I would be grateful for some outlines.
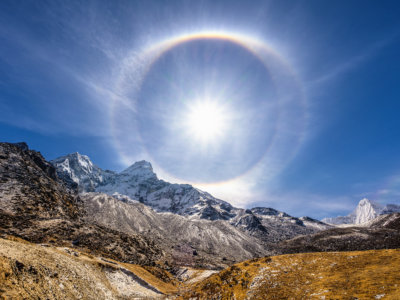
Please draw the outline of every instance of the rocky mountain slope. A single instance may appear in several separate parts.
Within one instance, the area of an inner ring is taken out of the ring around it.
[[[39,218],[55,218],[64,217],[75,219],[79,217],[78,203],[79,199],[72,193],[66,191],[61,181],[58,181],[55,168],[43,158],[39,152],[28,150],[28,146],[24,143],[16,144],[12,144],[0,143],[0,212],[9,219],[17,222],[19,217],[23,218],[27,221]]]
[[[343,228],[332,228],[328,230],[321,230],[314,234],[302,235],[291,239],[280,237],[279,242],[266,241],[247,234],[225,221],[219,220],[213,221],[195,218],[191,219],[171,213],[157,213],[150,208],[138,202],[130,201],[126,203],[104,194],[96,194],[91,193],[81,195],[92,220],[109,227],[129,233],[138,233],[147,234],[158,240],[160,244],[166,245],[165,249],[171,249],[170,253],[176,265],[189,265],[204,268],[225,267],[235,262],[249,258],[275,254],[313,252],[342,251],[349,251],[379,249],[391,249],[400,248],[400,214],[383,215],[363,225]],[[254,208],[255,213],[275,218],[275,222],[279,225],[279,218],[276,216],[277,212],[271,209]],[[265,236],[270,237],[272,233],[266,231]]]
[[[213,221],[204,219],[192,219],[172,213],[159,213],[147,206],[137,201],[131,201],[123,202],[105,194],[97,193],[88,193],[80,195],[86,210],[91,212],[87,217],[90,221],[130,234],[138,233],[143,235],[150,236],[170,254],[175,265],[193,266],[199,268],[222,268],[236,262],[256,257],[264,256],[269,253],[266,246],[258,239],[247,234],[224,221],[220,220]]]
[[[275,242],[303,234],[307,234],[331,227],[331,226],[307,217],[301,219],[292,217],[285,213],[269,208],[255,208],[248,210],[236,208],[226,202],[216,198],[206,192],[199,190],[188,184],[172,184],[158,179],[149,162],[141,161],[135,163],[120,173],[113,173],[109,171],[103,171],[98,167],[94,166],[89,157],[74,153],[57,159],[52,162],[61,178],[77,183],[82,191],[92,191],[94,186],[94,191],[108,194],[120,199],[134,199],[152,208],[158,212],[169,212],[193,219],[219,220],[224,221],[244,232],[265,242]],[[89,170],[93,170],[92,174]]]
[[[269,257],[242,262],[211,276],[206,279],[187,288],[187,291],[183,292],[178,299],[306,299],[400,299],[400,275],[398,271],[400,267],[400,250],[374,250],[370,251],[295,254]]]
[[[29,150],[26,144],[17,144],[0,143],[0,235],[5,236],[10,235],[20,237],[35,243],[49,243],[62,246],[70,246],[124,261],[145,264],[154,264],[165,257],[164,251],[149,238],[136,234],[127,234],[93,223],[88,222],[84,217],[86,213],[79,197],[74,190],[68,189],[64,186],[64,182],[58,179],[55,169],[50,163],[46,162],[39,152]]]
[[[400,206],[393,204],[389,204],[385,206],[380,204],[364,198],[358,204],[355,210],[350,214],[346,216],[340,216],[332,218],[326,218],[321,221],[325,222],[325,223],[338,225],[343,224],[361,224],[369,221],[374,219],[380,215],[389,214],[393,213],[400,212]]]

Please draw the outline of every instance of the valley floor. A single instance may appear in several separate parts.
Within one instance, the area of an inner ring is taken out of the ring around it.
[[[176,278],[164,270],[154,267],[145,267],[122,263],[77,251],[71,248],[32,244],[14,237],[0,240],[0,299],[166,299],[342,299],[400,299],[400,250],[380,250],[343,252],[291,254],[250,260],[237,264],[218,273],[208,270],[181,269]]]

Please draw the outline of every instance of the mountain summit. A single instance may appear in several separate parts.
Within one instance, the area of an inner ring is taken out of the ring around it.
[[[364,199],[360,200],[356,208],[353,212],[346,216],[341,216],[330,218],[326,218],[322,220],[323,222],[336,225],[343,224],[361,224],[369,221],[376,218],[380,215],[393,213],[400,212],[400,206],[392,204],[389,204],[385,206],[370,200],[366,198],[362,198]]]
[[[92,162],[88,156],[76,152],[63,156],[51,161],[51,164],[56,168],[58,176],[70,185],[77,184],[81,191],[89,192],[93,192],[98,185],[108,180],[114,173],[113,171],[103,170],[92,163]]]
[[[121,172],[120,175],[126,176],[132,178],[137,178],[141,180],[156,179],[157,179],[157,175],[154,172],[151,163],[144,160],[138,162],[136,162],[132,165],[126,169]]]
[[[384,206],[381,205],[366,198],[365,198],[361,200],[360,201],[357,206],[355,212],[355,224],[359,224],[364,223],[377,217],[384,210]]]

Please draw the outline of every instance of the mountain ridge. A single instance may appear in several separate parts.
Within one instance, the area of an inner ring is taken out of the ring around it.
[[[69,165],[72,170],[65,169],[66,162],[68,155],[56,159],[50,162],[55,166],[60,177],[74,181],[82,186],[80,191],[93,191],[107,194],[115,197],[136,200],[152,208],[157,212],[169,212],[187,217],[191,219],[223,220],[249,234],[268,242],[294,237],[299,234],[306,234],[315,232],[322,229],[330,228],[331,226],[307,217],[302,220],[271,208],[256,207],[251,209],[236,208],[227,202],[216,198],[211,195],[188,184],[172,184],[158,178],[152,168],[151,163],[143,160],[135,163],[119,173],[108,173],[106,180],[100,180],[99,175],[103,172],[98,166],[94,167],[95,174],[91,175],[86,172],[87,161],[82,166],[78,164]],[[70,175],[74,174],[81,177],[75,178]],[[94,178],[90,181],[84,180],[87,178]]]
[[[108,170],[104,170],[92,163],[89,157],[76,152],[62,156],[50,161],[55,167],[59,176],[63,178],[67,175],[75,182],[81,185],[82,189],[80,190],[87,192],[93,192],[87,182],[81,180],[80,176],[84,178],[91,172],[76,172],[81,169],[85,170],[85,165],[88,164],[93,168],[93,177],[104,172],[119,177],[118,179],[127,179],[122,181],[122,184],[117,182],[115,178],[109,182],[105,182],[104,179],[99,178],[93,182],[97,184],[96,192],[103,192],[112,196],[111,192],[129,196],[132,200],[136,200],[140,201],[141,191],[134,190],[135,186],[128,187],[123,185],[129,181],[135,181],[139,178],[138,186],[139,185],[148,180],[156,179],[161,187],[170,186],[175,188],[192,189],[196,191],[205,198],[209,199],[216,200],[228,210],[234,208],[230,203],[214,197],[207,192],[203,191],[188,184],[169,183],[157,177],[153,170],[151,163],[145,160],[138,161],[134,163],[120,172],[116,172]],[[65,168],[65,161],[69,158],[74,156],[78,155],[88,160],[80,167],[74,166],[70,166],[70,169]],[[280,214],[284,217],[290,217],[287,213],[279,211],[273,208],[267,207],[254,207],[250,210],[268,210],[270,211],[269,215],[275,215]],[[123,193],[122,193],[118,190],[123,190]],[[157,207],[154,207],[157,211]]]

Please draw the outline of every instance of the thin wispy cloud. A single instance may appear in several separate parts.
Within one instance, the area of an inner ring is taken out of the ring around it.
[[[18,112],[14,112],[12,103],[10,104],[3,103],[3,112],[8,111],[8,114],[4,116],[2,122],[15,126],[47,134],[57,134],[63,131],[72,134],[88,134],[98,136],[110,135],[107,131],[108,126],[108,122],[102,122],[103,128],[99,127],[99,122],[96,129],[92,121],[94,115],[99,120],[108,120],[108,116],[109,106],[113,100],[121,98],[114,92],[110,78],[112,74],[102,73],[97,72],[95,73],[85,72],[76,65],[68,63],[63,57],[62,53],[55,52],[54,45],[46,45],[39,43],[26,32],[27,29],[22,27],[13,27],[5,30],[0,30],[0,35],[3,40],[8,40],[8,46],[10,50],[15,49],[29,54],[23,59],[29,64],[37,66],[38,72],[42,71],[46,73],[50,69],[56,76],[51,79],[55,85],[64,85],[80,91],[79,102],[83,100],[93,107],[91,112],[84,118],[71,114],[69,119],[61,118],[51,119],[51,115],[58,115],[62,113],[57,106],[53,105],[51,99],[54,96],[47,95],[38,90],[30,92],[38,99],[42,98],[44,103],[47,99],[49,105],[43,109],[50,111],[49,118],[38,118],[34,116],[17,116]],[[9,76],[14,76],[14,81],[18,82],[22,85],[35,85],[37,80],[36,76],[30,77],[22,73],[23,69],[17,65],[17,57],[13,58],[13,54],[0,57],[11,67],[17,66],[18,70]],[[72,40],[78,38],[73,36],[76,32],[66,31],[65,34],[69,35]],[[75,98],[73,95],[70,100],[72,102],[78,102]],[[18,74],[23,75],[18,78]],[[100,111],[103,116],[99,115]],[[101,70],[105,68],[97,68]],[[7,26],[2,26],[3,29]]]
[[[335,66],[320,76],[307,82],[307,87],[312,89],[314,87],[335,79],[357,68],[371,59],[376,56],[378,56],[382,49],[390,45],[398,36],[398,33],[390,35],[390,36],[364,48],[360,52],[360,53],[345,60],[336,64]]]

